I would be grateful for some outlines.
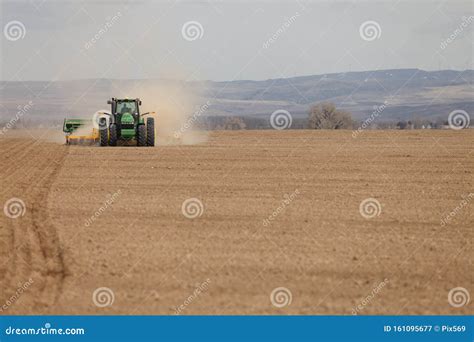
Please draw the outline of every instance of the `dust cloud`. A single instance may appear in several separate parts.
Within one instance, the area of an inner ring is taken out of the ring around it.
[[[203,96],[203,90],[198,87],[196,83],[191,83],[179,80],[180,78],[173,77],[172,79],[152,80],[114,80],[109,90],[109,98],[127,98],[131,99],[138,98],[142,101],[142,105],[140,109],[141,113],[154,113],[145,116],[144,118],[151,117],[155,118],[156,145],[192,145],[206,142],[208,138],[208,132],[197,129],[196,125],[198,118],[205,112],[202,110],[205,100]]]
[[[200,91],[189,86],[185,82],[177,81],[161,81],[157,83],[146,82],[138,86],[135,90],[133,97],[139,97],[142,101],[141,113],[154,112],[148,116],[155,117],[156,145],[191,145],[207,142],[207,131],[201,131],[196,128],[196,122],[202,113],[203,103],[203,99],[200,95]]]

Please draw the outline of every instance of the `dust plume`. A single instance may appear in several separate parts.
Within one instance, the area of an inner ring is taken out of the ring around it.
[[[156,145],[188,145],[202,143],[207,141],[207,132],[197,129],[196,124],[200,116],[203,115],[209,104],[200,96],[201,92],[195,84],[189,84],[183,81],[167,80],[160,81],[143,81],[135,85],[124,97],[134,98],[139,97],[142,101],[141,113],[155,112],[145,117],[155,117]]]

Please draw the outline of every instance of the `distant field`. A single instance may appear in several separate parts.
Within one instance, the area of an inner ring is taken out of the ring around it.
[[[363,131],[355,140],[349,131],[214,131],[206,143],[192,146],[163,146],[152,148],[119,147],[111,148],[68,146],[26,138],[0,138],[2,157],[0,196],[2,205],[12,198],[20,198],[25,204],[24,216],[16,218],[0,215],[0,306],[7,301],[12,302],[2,314],[173,314],[181,305],[180,314],[374,314],[473,314],[472,305],[455,308],[448,303],[448,292],[454,287],[465,287],[472,293],[474,201],[468,195],[474,191],[474,131]],[[108,287],[113,293],[113,303],[105,307],[94,305],[93,292],[100,287]],[[272,305],[270,294],[277,287],[285,287],[292,303],[281,308]],[[360,212],[361,202],[372,198],[374,212]],[[32,280],[19,299],[10,300],[19,287]],[[182,205],[193,197],[196,211],[182,211]]]

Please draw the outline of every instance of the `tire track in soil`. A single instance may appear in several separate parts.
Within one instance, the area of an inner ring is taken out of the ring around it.
[[[26,213],[22,218],[11,219],[3,215],[0,221],[0,245],[6,253],[0,253],[0,270],[2,275],[0,279],[0,305],[4,304],[17,290],[23,284],[31,278],[34,283],[6,310],[6,314],[26,314],[32,311],[36,312],[47,311],[58,299],[61,293],[63,281],[66,275],[63,253],[56,228],[52,225],[48,212],[48,199],[51,187],[66,158],[69,149],[65,146],[50,143],[29,141],[26,145],[19,141],[13,141],[9,144],[1,144],[8,146],[13,150],[17,150],[19,144],[24,152],[10,155],[8,162],[11,167],[0,172],[2,179],[2,204],[12,197],[20,197],[26,203]]]

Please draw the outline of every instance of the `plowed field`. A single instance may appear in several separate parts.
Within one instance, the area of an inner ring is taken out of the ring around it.
[[[473,296],[474,158],[474,131],[366,131],[353,139],[350,131],[289,131],[213,132],[206,143],[192,146],[161,146],[153,148],[65,146],[31,138],[1,138],[0,200],[5,209],[0,216],[0,309],[3,314],[402,314],[473,314],[472,304],[452,305],[454,288],[461,287]],[[280,296],[271,295],[279,286]]]

